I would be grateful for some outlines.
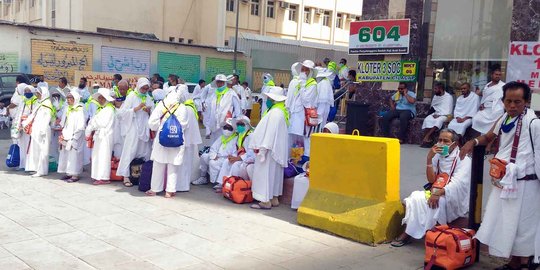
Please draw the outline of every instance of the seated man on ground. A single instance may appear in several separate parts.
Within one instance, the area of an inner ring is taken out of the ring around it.
[[[221,189],[223,180],[218,177],[222,167],[228,161],[229,157],[237,157],[237,145],[238,135],[235,131],[235,124],[231,117],[224,121],[226,122],[221,131],[222,135],[215,140],[210,149],[209,153],[201,154],[200,163],[201,174],[200,178],[192,182],[193,185],[203,185],[208,184],[209,181],[214,184],[214,189]],[[208,172],[210,178],[209,180],[206,176]]]
[[[453,114],[452,113],[453,105],[453,96],[446,92],[444,88],[444,84],[437,82],[434,87],[434,96],[431,103],[431,109],[433,112],[425,118],[422,127],[423,132],[424,130],[424,136],[423,141],[421,147],[426,148],[431,148],[433,144],[432,136],[436,131],[441,129],[443,125],[448,119],[449,115]]]
[[[452,121],[449,123],[448,128],[453,130],[460,135],[463,136],[468,128],[472,126],[472,119],[477,112],[479,107],[480,97],[475,93],[471,92],[471,85],[468,83],[463,83],[461,86],[462,95],[457,98]]]
[[[415,104],[416,100],[416,94],[413,92],[408,90],[406,83],[400,81],[398,88],[398,92],[394,94],[391,98],[390,103],[391,110],[386,113],[383,117],[382,128],[383,135],[386,137],[390,136],[391,123],[394,118],[398,118],[400,122],[399,139],[400,143],[404,143],[406,140],[407,131],[410,120],[415,117],[416,113],[416,108]]]
[[[424,236],[426,231],[431,229],[437,224],[446,224],[451,222],[460,217],[467,217],[469,206],[471,160],[468,156],[462,160],[459,156],[460,150],[458,143],[459,135],[452,130],[448,129],[442,129],[439,135],[438,144],[431,148],[427,156],[426,174],[428,183],[423,191],[414,191],[409,197],[404,200],[405,210],[405,216],[402,223],[407,225],[405,231],[390,244],[395,247],[400,247],[409,243],[411,238],[420,239]]]

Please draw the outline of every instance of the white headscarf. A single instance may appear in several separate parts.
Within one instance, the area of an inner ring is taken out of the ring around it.
[[[17,93],[22,96],[23,94],[24,96],[24,91],[25,89],[28,85],[24,83],[21,83],[17,85],[16,90]]]
[[[146,78],[144,77],[142,77],[138,79],[136,87],[136,89],[140,94],[140,90],[143,86],[148,85],[146,86],[151,87],[150,81]]]
[[[50,97],[50,93],[48,89],[48,88],[43,87],[39,87],[36,89],[36,93],[37,92],[41,94],[41,98],[40,101],[42,101],[49,98]]]
[[[73,89],[68,93],[68,97],[70,95],[72,95],[74,99],[74,105],[72,106],[75,106],[80,103],[81,97],[81,96],[78,91],[79,90],[75,90]]]
[[[31,93],[36,93],[36,88],[35,88],[31,85],[25,85],[25,88],[24,86],[22,94],[24,95],[24,91],[27,89],[30,89],[31,91]]]

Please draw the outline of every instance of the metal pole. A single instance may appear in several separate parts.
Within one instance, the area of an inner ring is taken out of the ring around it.
[[[235,1],[236,9],[236,17],[235,36],[234,53],[233,70],[233,74],[237,74],[237,50],[239,25],[239,10],[240,6],[239,4],[239,0],[237,0]]]
[[[483,186],[484,164],[485,146],[476,146],[473,150],[472,161],[472,165],[470,189],[469,216],[469,221],[468,227],[477,231],[481,223]],[[479,243],[476,239],[477,248],[476,253],[477,262],[480,258],[479,256],[480,248]]]

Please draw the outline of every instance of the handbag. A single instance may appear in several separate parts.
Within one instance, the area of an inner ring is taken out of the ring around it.
[[[449,227],[448,225],[439,225],[426,232],[425,241],[425,256],[424,261],[425,265],[425,269],[429,270],[435,267],[441,267],[444,269],[457,269],[472,265],[477,261],[476,254],[477,244],[477,240],[474,239],[475,231],[470,229],[465,229]]]
[[[497,180],[501,179],[505,176],[506,172],[506,167],[509,162],[496,158],[490,159],[490,168],[489,173],[491,177]],[[512,148],[510,159],[510,163],[515,163],[515,161],[519,144],[519,140],[521,135],[522,123],[523,113],[517,121],[516,131],[515,131]],[[502,126],[499,130],[499,136],[500,138]]]
[[[305,108],[305,122],[306,126],[311,126],[311,127],[320,125],[319,124],[319,120],[317,110],[314,108]]]

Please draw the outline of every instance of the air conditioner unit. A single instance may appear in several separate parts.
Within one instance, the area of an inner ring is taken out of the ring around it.
[[[249,2],[249,0],[242,0],[240,1],[244,4],[248,4]]]
[[[316,13],[319,14],[324,14],[325,10],[323,9],[316,9]]]
[[[280,3],[280,8],[287,9],[291,6],[290,5],[288,2],[282,1]]]

